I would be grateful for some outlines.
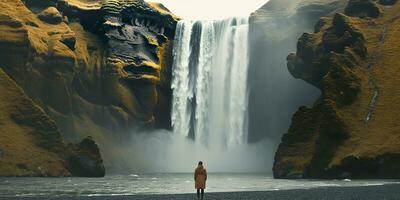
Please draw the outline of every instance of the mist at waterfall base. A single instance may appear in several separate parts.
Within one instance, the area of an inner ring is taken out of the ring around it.
[[[183,137],[175,137],[172,132],[164,130],[158,130],[158,131],[136,134],[132,136],[131,140],[124,145],[124,148],[129,148],[129,155],[125,155],[123,159],[130,165],[134,173],[164,173],[169,172],[176,173],[193,172],[199,160],[203,161],[208,172],[233,172],[238,173],[242,172],[249,173],[269,173],[270,170],[268,166],[272,166],[272,160],[267,158],[273,158],[273,150],[267,140],[252,145],[244,144],[235,146],[235,148],[211,147],[207,147],[200,145],[196,145],[196,142],[191,139]]]
[[[248,144],[248,95],[247,76],[249,61],[249,49],[248,45],[249,21],[247,17],[236,17],[223,20],[214,20],[198,21],[184,20],[178,21],[174,45],[174,62],[172,71],[172,87],[173,93],[171,118],[173,131],[159,130],[138,133],[134,131],[131,140],[125,145],[130,153],[126,159],[136,172],[192,172],[200,160],[204,162],[209,172],[271,172],[273,153],[272,145],[266,140],[262,140],[256,143]]]
[[[210,171],[221,172],[271,172],[274,155],[283,135],[289,128],[292,116],[300,106],[311,106],[320,95],[320,91],[306,82],[294,78],[289,72],[286,65],[286,56],[296,51],[296,43],[301,34],[312,30],[314,22],[307,16],[293,12],[288,15],[269,11],[261,8],[252,19],[249,27],[248,18],[235,18],[213,21],[195,21],[185,20],[178,23],[174,47],[173,85],[174,89],[172,119],[175,131],[170,132],[162,130],[138,134],[134,131],[132,140],[126,143],[133,155],[126,159],[131,169],[147,172],[185,172],[192,171],[198,161],[203,160]],[[245,76],[240,76],[239,69],[244,70]],[[243,122],[232,126],[235,121]]]

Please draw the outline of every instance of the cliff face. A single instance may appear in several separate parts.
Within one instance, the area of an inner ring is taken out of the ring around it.
[[[0,128],[1,132],[0,139],[0,176],[100,176],[104,176],[105,172],[101,157],[96,144],[89,138],[85,139],[81,144],[76,146],[72,144],[67,147],[64,143],[61,135],[55,123],[39,106],[35,104],[11,78],[0,68],[0,87],[1,91],[0,98]],[[80,173],[72,169],[76,168],[77,164],[69,161],[78,157],[85,157],[87,162],[82,162],[81,167],[89,169]],[[91,149],[97,149],[97,151],[86,151],[88,142],[91,142]]]
[[[302,33],[312,31],[314,25],[320,17],[330,15],[339,10],[344,10],[345,5],[345,1],[329,0],[330,1],[307,0],[270,0],[267,4],[262,7],[252,14],[250,22],[250,48],[249,85],[250,92],[249,101],[249,138],[250,142],[257,142],[266,137],[274,144],[279,144],[283,133],[290,125],[290,121],[292,116],[302,104],[311,106],[320,95],[320,91],[313,86],[301,80],[295,79],[289,72],[286,66],[286,58],[289,53],[296,51],[296,44],[298,39]],[[277,146],[271,149],[277,149]]]
[[[81,1],[41,1],[25,0],[27,1],[2,2],[1,24],[2,44],[0,52],[1,59],[0,64],[9,75],[56,121],[65,135],[71,139],[80,138],[85,134],[81,130],[88,129],[94,132],[121,132],[141,124],[146,126],[155,124],[155,110],[159,101],[157,88],[169,82],[169,74],[160,74],[165,71],[161,66],[169,67],[167,61],[160,60],[170,51],[176,18],[155,4],[149,5],[141,1]],[[161,80],[161,76],[167,77]],[[159,94],[164,95],[164,91]]]
[[[105,93],[106,100],[114,106],[118,106],[119,110],[115,114],[126,128],[130,127],[139,123],[150,124],[154,124],[155,120],[155,109],[158,102],[158,96],[157,85],[161,80],[161,72],[168,72],[165,68],[171,68],[170,63],[164,59],[166,53],[171,53],[172,41],[176,19],[166,10],[158,4],[147,4],[143,1],[126,1],[110,0],[103,2],[101,10],[103,14],[103,22],[101,29],[106,39],[107,43],[105,54],[105,67],[103,76],[106,82],[102,88]],[[168,80],[168,74],[163,74],[163,80],[169,87]],[[166,56],[172,57],[172,53]],[[167,119],[158,118],[161,121]]]
[[[343,14],[338,13],[331,17],[324,17],[316,24],[314,33],[306,33],[301,36],[298,42],[297,53],[288,56],[288,69],[296,77],[304,80],[320,89],[322,94],[312,108],[301,107],[292,118],[292,123],[288,131],[284,136],[275,157],[275,161],[273,170],[275,178],[399,178],[400,174],[397,170],[400,166],[399,129],[397,116],[399,97],[397,93],[399,89],[395,81],[398,75],[398,63],[395,58],[400,54],[399,44],[400,4],[395,1],[372,1],[350,0]]]
[[[141,0],[18,0],[12,1],[0,0],[0,67],[33,101],[38,106],[55,122],[55,126],[67,140],[77,142],[90,135],[103,146],[112,140],[125,137],[119,133],[127,133],[133,128],[154,126],[169,128],[169,117],[171,92],[169,88],[173,36],[177,18],[160,4],[148,4]],[[74,159],[67,160],[77,165],[81,162],[88,164],[85,160],[89,160],[77,154],[86,152],[95,155],[96,151],[77,151]],[[91,164],[100,162],[101,158],[90,155],[95,161]],[[4,129],[0,129],[9,134],[14,134]],[[71,149],[79,149],[75,144]],[[106,154],[106,160],[112,156]]]

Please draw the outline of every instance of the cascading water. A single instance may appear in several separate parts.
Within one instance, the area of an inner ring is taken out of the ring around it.
[[[224,20],[204,21],[182,20],[177,25],[174,46],[174,62],[172,72],[173,105],[171,117],[173,128],[173,132],[166,130],[134,131],[124,147],[128,148],[115,155],[124,155],[122,166],[129,166],[136,171],[149,172],[192,172],[194,166],[200,160],[204,161],[209,171],[216,172],[271,172],[277,146],[281,140],[282,134],[286,132],[290,125],[290,120],[300,105],[311,106],[320,95],[319,91],[303,81],[295,79],[288,71],[286,65],[286,56],[296,50],[296,43],[300,33],[310,31],[310,27],[305,27],[303,18],[297,19],[298,15],[288,16],[284,13],[269,11],[268,6],[255,12],[249,26],[248,18],[233,18]]]
[[[249,60],[248,39],[249,26],[247,18],[238,17],[217,21],[191,21],[183,20],[178,23],[175,38],[173,76],[172,84],[173,94],[172,127],[176,136],[186,136],[194,139],[197,145],[228,147],[247,142],[247,106],[248,102],[247,77]]]
[[[171,116],[173,129],[173,133],[163,130],[157,130],[149,133],[133,134],[133,143],[129,143],[132,150],[136,155],[132,161],[135,165],[135,170],[162,172],[192,172],[193,168],[199,160],[203,160],[210,172],[268,172],[272,164],[273,152],[269,140],[263,140],[256,143],[248,144],[248,115],[247,111],[248,103],[248,89],[247,82],[249,59],[249,29],[248,18],[238,17],[224,20],[214,21],[193,21],[185,20],[178,22],[175,36],[174,49],[174,62],[172,72],[173,103]]]

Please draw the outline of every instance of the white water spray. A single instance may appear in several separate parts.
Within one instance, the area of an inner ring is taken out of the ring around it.
[[[247,82],[249,59],[248,34],[249,30],[248,18],[238,18],[215,21],[180,21],[177,25],[174,46],[174,58],[172,84],[173,93],[172,120],[173,132],[163,131],[154,131],[150,133],[132,134],[132,142],[129,142],[130,153],[127,165],[134,166],[136,171],[153,172],[192,172],[198,161],[203,160],[209,172],[269,172],[272,164],[273,153],[272,146],[268,140],[261,141],[255,144],[248,144],[247,140],[248,130],[248,115],[247,111],[248,103],[248,89]]]
[[[231,147],[235,145],[247,143],[247,106],[248,102],[247,77],[249,59],[248,40],[249,27],[247,18],[231,18],[220,21],[180,21],[177,26],[177,30],[175,38],[173,76],[172,86],[173,92],[173,100],[172,123],[175,134],[194,138],[196,144],[211,147]]]

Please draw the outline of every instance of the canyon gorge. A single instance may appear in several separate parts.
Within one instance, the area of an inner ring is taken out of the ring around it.
[[[234,17],[218,20],[188,20],[177,16],[161,4],[135,0],[0,0],[0,144],[0,176],[81,176],[100,177],[110,172],[115,173],[150,170],[155,171],[181,172],[182,165],[203,155],[217,171],[264,172],[273,174],[275,178],[397,178],[400,174],[396,169],[400,166],[400,135],[397,114],[400,96],[396,81],[398,70],[400,12],[400,3],[394,0],[271,0],[247,17]]]

